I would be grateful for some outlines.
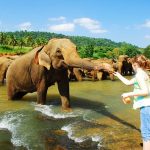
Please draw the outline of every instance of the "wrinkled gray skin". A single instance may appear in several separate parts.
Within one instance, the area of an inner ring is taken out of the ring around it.
[[[66,109],[70,107],[69,87],[68,74],[67,70],[69,66],[74,67],[79,67],[87,69],[94,69],[94,64],[86,60],[81,59],[78,54],[76,48],[75,44],[74,44],[68,39],[51,39],[48,43],[48,44],[43,47],[39,47],[34,49],[30,52],[20,57],[13,62],[8,69],[6,77],[8,94],[8,99],[13,100],[17,99],[21,99],[24,95],[30,92],[34,92],[37,91],[37,102],[41,104],[45,104],[48,87],[52,85],[56,82],[57,82],[62,104],[63,109]]]

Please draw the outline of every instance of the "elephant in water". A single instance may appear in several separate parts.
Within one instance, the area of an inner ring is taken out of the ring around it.
[[[6,77],[6,73],[8,69],[8,68],[13,61],[20,56],[15,55],[17,56],[1,56],[0,59],[0,83],[2,83],[3,84]]]
[[[118,61],[118,70],[120,74],[125,75],[133,75],[134,73],[131,62],[130,61],[131,57],[130,59],[127,55],[120,55]]]
[[[88,60],[91,62],[96,65],[100,64],[104,67],[101,68],[103,68],[105,69],[87,71],[85,72],[85,76],[89,78],[92,78],[92,80],[97,80],[95,79],[102,80],[107,79],[107,77],[108,75],[113,82],[114,78],[113,72],[116,71],[116,68],[114,64],[113,60],[108,59],[104,58],[100,58],[102,59],[94,59]],[[109,69],[106,69],[104,68],[108,68]]]
[[[62,104],[62,108],[67,110],[70,106],[69,90],[68,69],[69,66],[77,68],[79,67],[91,70],[96,68],[100,69],[101,67],[101,63],[100,65],[95,67],[94,64],[86,60],[81,59],[78,54],[77,52],[76,45],[69,40],[70,39],[51,39],[47,44],[47,45],[39,47],[34,49],[28,53],[20,57],[14,61],[13,62],[8,69],[6,76],[6,80],[8,95],[8,99],[13,100],[17,99],[21,99],[24,95],[30,92],[34,92],[37,91],[37,103],[41,104],[45,104],[48,87],[52,85],[56,82],[57,82]]]
[[[68,70],[68,77],[70,81],[73,80],[77,81],[81,81],[84,79],[82,78],[86,76],[85,75],[82,69],[80,68],[71,68],[69,69]]]

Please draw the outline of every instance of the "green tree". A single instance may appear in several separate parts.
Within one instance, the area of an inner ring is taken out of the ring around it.
[[[22,48],[25,44],[25,38],[23,37],[18,39],[18,43],[21,49],[22,49]]]
[[[130,44],[125,43],[125,45],[124,43],[121,47],[121,51],[122,51],[124,55],[129,55],[127,56],[132,57],[136,55],[141,54],[141,53],[138,47]]]
[[[93,57],[94,49],[94,45],[90,44],[91,45],[87,45],[85,48],[85,57],[90,57],[88,58]]]
[[[1,32],[0,33],[0,43],[1,45],[5,45],[6,37],[7,37],[5,33]]]
[[[119,48],[114,48],[112,52],[114,57],[117,58],[119,57],[120,53],[120,52]]]
[[[105,48],[100,46],[98,46],[94,47],[93,59],[94,58],[98,58],[96,59],[101,58],[107,57],[106,56],[106,49]]]
[[[77,46],[77,50],[81,58],[85,58],[86,57],[85,54],[85,46]]]
[[[28,36],[24,38],[24,42],[25,46],[32,46],[33,40],[32,36],[28,35]]]
[[[149,45],[144,49],[144,53],[143,53],[146,57],[150,59],[150,45]]]
[[[17,41],[15,36],[13,35],[9,35],[7,38],[7,43],[9,46],[13,46],[13,49],[15,45],[16,46],[17,45]]]
[[[111,51],[107,51],[106,56],[109,58],[114,58],[114,53]]]

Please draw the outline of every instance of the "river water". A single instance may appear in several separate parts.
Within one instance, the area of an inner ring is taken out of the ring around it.
[[[141,149],[140,145],[141,141],[140,133],[139,110],[132,110],[132,104],[125,105],[121,100],[120,93],[131,91],[133,87],[128,87],[124,85],[118,80],[114,81],[107,80],[101,81],[92,82],[94,81],[72,82],[70,84],[70,89],[72,112],[66,112],[62,111],[57,86],[57,84],[49,88],[47,98],[47,105],[36,105],[36,93],[28,94],[21,100],[15,101],[7,101],[6,86],[4,85],[0,85],[0,150],[70,150],[123,150],[121,149],[130,150],[139,150]]]

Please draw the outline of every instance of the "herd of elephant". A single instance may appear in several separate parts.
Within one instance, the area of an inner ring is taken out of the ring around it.
[[[85,79],[86,78],[90,78],[95,81],[96,80],[104,80],[108,78],[113,81],[114,79],[113,71],[117,71],[123,75],[133,75],[134,73],[131,62],[130,63],[130,58],[126,55],[120,55],[118,59],[119,60],[110,59],[106,58],[94,59],[90,59],[84,58],[87,60],[91,62],[96,65],[101,64],[104,66],[106,66],[106,64],[109,68],[109,70],[103,70],[105,69],[97,70],[89,70],[81,68],[72,68],[68,70],[68,77],[70,80],[74,80],[81,81]]]
[[[76,79],[80,81],[85,77],[90,77],[94,80],[96,79],[100,80],[104,79],[109,75],[111,80],[114,80],[113,72],[117,70],[124,75],[130,74],[130,75],[134,74],[131,64],[127,56],[120,56],[117,62],[109,59],[98,59],[96,60],[84,58],[84,59],[80,58],[75,44],[68,39],[63,38],[59,39],[54,38],[49,41],[46,45],[38,47],[27,53],[21,56],[4,56],[0,57],[0,82],[4,83],[6,78],[7,91],[8,99],[13,100],[21,99],[25,94],[37,91],[37,103],[42,104],[46,104],[46,98],[48,87],[52,85],[56,82],[58,86],[58,90],[60,95],[63,109],[70,109],[69,79]]]

